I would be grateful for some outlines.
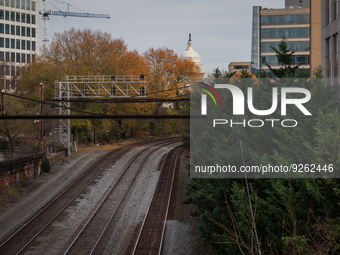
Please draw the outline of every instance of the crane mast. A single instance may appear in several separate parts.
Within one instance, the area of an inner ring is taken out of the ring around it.
[[[69,16],[75,17],[96,18],[105,18],[110,19],[110,16],[107,14],[94,14],[90,13],[72,12],[69,11],[69,4],[66,12],[61,11],[57,11],[47,10],[46,1],[47,0],[42,0],[43,8],[43,10],[38,12],[42,15],[43,25],[43,39],[42,39],[44,47],[48,47],[49,43],[49,15],[62,16],[66,17]]]

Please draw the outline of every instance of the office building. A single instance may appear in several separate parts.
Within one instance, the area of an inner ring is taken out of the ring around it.
[[[309,1],[296,1],[290,0],[292,1],[286,1],[286,8],[276,9],[263,8],[259,6],[253,6],[252,33],[251,64],[252,73],[256,73],[258,69],[269,70],[265,63],[267,62],[272,68],[277,69],[281,67],[281,63],[278,62],[276,55],[272,47],[277,48],[283,37],[287,39],[288,46],[290,50],[295,51],[293,55],[293,65],[302,64],[299,69],[310,69],[310,8],[303,8],[309,5]]]
[[[285,8],[293,8],[291,9],[300,8],[310,8],[310,0],[285,0]]]
[[[247,70],[250,74],[251,70],[251,62],[230,62],[230,64],[228,66],[228,73],[235,72],[240,72],[242,70]]]
[[[2,65],[0,69],[0,90],[14,90],[17,83],[17,79],[20,75],[21,69],[26,66],[26,64],[31,63],[39,53],[39,0],[0,0],[0,58]]]
[[[321,0],[310,0],[310,54],[310,76],[314,78],[314,73],[321,65]]]
[[[339,47],[339,36],[340,28],[339,9],[339,5],[338,0],[321,0],[321,56],[322,66],[324,70],[324,76],[327,78],[331,78],[331,85],[335,85],[339,84]]]

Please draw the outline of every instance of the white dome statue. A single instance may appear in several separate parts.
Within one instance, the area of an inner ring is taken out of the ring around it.
[[[192,49],[191,33],[189,33],[189,39],[187,43],[187,47],[186,51],[183,52],[180,57],[182,59],[189,59],[193,61],[199,69],[200,70],[200,74],[204,76],[205,72],[205,70],[203,70],[203,64],[198,53],[194,51],[193,47]]]

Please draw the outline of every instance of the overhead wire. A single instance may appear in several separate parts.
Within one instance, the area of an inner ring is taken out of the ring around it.
[[[53,103],[49,103],[45,101],[42,101],[28,98],[12,94],[3,92],[0,92],[0,94],[2,94],[13,97],[19,98],[30,101],[44,104],[51,105],[55,107],[63,108],[72,110],[84,113],[93,115],[97,115],[97,113],[93,113],[80,110],[75,108],[64,106],[58,105]]]

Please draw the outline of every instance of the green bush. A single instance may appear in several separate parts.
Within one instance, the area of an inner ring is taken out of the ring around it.
[[[0,139],[0,150],[7,150],[8,148],[8,141],[4,139]]]
[[[51,169],[51,165],[49,160],[47,159],[43,161],[42,166],[42,171],[47,172],[45,173],[49,173]]]

